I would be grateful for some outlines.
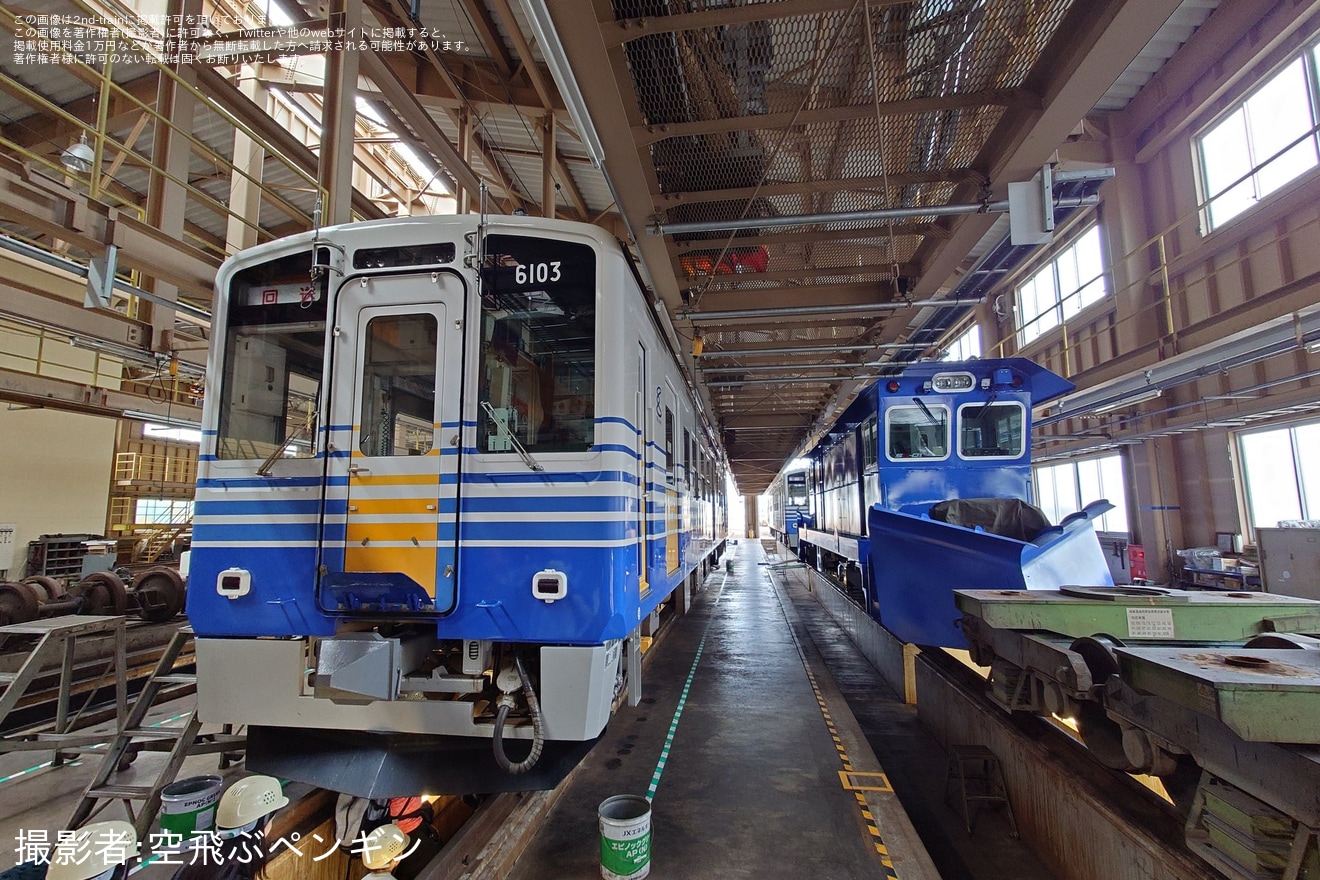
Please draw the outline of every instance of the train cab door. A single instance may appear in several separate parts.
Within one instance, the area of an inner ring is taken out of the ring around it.
[[[464,289],[459,277],[442,272],[349,279],[341,289],[335,316],[331,384],[331,439],[326,522],[331,523],[335,488],[343,486],[343,569],[323,574],[319,598],[325,610],[401,613],[445,613],[456,603],[456,493],[460,443]]]

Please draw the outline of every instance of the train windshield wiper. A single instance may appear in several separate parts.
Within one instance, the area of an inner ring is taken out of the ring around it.
[[[501,434],[513,447],[525,463],[531,470],[539,472],[544,470],[543,466],[534,460],[509,427],[504,417],[496,412],[489,401],[482,400],[480,405],[486,413],[488,418],[495,424]]]
[[[260,476],[269,476],[276,462],[281,458],[289,447],[300,440],[304,439],[311,434],[312,428],[316,421],[316,412],[312,411],[304,422],[296,427],[294,431],[287,436],[262,463],[255,472]]]
[[[933,414],[926,404],[919,397],[913,397],[913,401],[917,404],[933,426],[942,424]]]
[[[972,421],[979,420],[984,415],[991,405],[995,403],[997,396],[997,392],[992,392],[989,396],[984,404],[972,415],[967,418]]]

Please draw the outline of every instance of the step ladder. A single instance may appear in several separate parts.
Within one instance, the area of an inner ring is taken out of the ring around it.
[[[52,765],[58,766],[71,757],[106,742],[108,733],[75,733],[82,711],[71,712],[70,703],[74,682],[77,639],[113,637],[114,644],[113,658],[116,717],[120,728],[125,723],[127,700],[125,616],[78,616],[68,615],[0,627],[0,643],[13,636],[38,636],[38,641],[17,671],[0,673],[0,728],[36,680],[58,670],[59,676],[56,716],[52,730],[0,736],[0,753],[53,749]],[[103,674],[99,681],[92,682],[94,690],[107,679]]]
[[[946,782],[945,796],[946,804],[955,792],[960,795],[963,820],[970,836],[973,832],[980,805],[1003,805],[1010,828],[1010,836],[1016,840],[1019,835],[997,756],[988,747],[977,745],[955,745],[950,748]]]
[[[166,685],[196,685],[196,675],[174,673],[174,664],[194,635],[192,627],[181,627],[175,634],[106,750],[102,763],[75,809],[67,825],[69,829],[77,829],[115,800],[122,802],[143,846],[143,855],[150,850],[148,833],[160,808],[162,790],[174,780],[186,757],[197,754],[222,754],[222,768],[244,747],[245,735],[235,735],[228,725],[221,734],[199,737],[201,725],[195,705],[185,716],[181,726],[144,726],[145,719]],[[140,784],[117,784],[113,778],[120,769],[127,766],[138,751],[162,751],[167,753],[167,760],[150,780]]]

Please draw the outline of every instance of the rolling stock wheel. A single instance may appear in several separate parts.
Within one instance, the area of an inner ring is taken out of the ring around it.
[[[1288,633],[1266,633],[1255,636],[1245,643],[1244,647],[1252,649],[1294,649],[1315,650],[1320,649],[1320,642],[1303,635]]]
[[[1093,700],[1079,701],[1076,721],[1081,739],[1091,753],[1107,767],[1128,772],[1135,772],[1123,749],[1122,730],[1118,723],[1109,718],[1102,704]],[[1097,688],[1101,688],[1110,677],[1118,673],[1118,663],[1111,649],[1124,645],[1116,638],[1103,634],[1079,638],[1072,643],[1070,650],[1079,655],[1091,673],[1092,681]]]
[[[43,602],[50,602],[62,599],[66,596],[67,590],[62,582],[50,576],[38,575],[25,578],[23,583],[36,587],[45,594]]]
[[[7,582],[0,584],[0,613],[6,620],[6,624],[26,623],[38,617],[40,602],[37,589],[28,584]]]
[[[170,620],[182,610],[184,602],[184,580],[177,570],[165,567],[156,567],[143,572],[135,578],[132,587],[139,600],[140,616],[145,620],[158,623]]]
[[[83,600],[81,613],[91,615],[121,615],[126,613],[128,605],[127,591],[122,580],[112,572],[102,571],[87,576],[75,586],[75,591]]]

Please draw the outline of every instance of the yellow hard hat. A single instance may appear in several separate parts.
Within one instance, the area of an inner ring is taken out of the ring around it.
[[[59,841],[49,853],[48,880],[89,880],[109,871],[135,857],[138,852],[137,835],[133,824],[122,820],[110,820],[88,824],[75,831],[72,837]]]
[[[386,868],[407,849],[409,838],[397,824],[389,823],[372,830],[364,839],[362,847],[362,862],[367,869],[375,871]]]
[[[222,838],[235,837],[240,834],[254,830],[258,821],[264,817],[288,804],[288,798],[283,795],[279,781],[272,776],[254,775],[240,780],[226,790],[220,800],[216,815],[217,834]]]

